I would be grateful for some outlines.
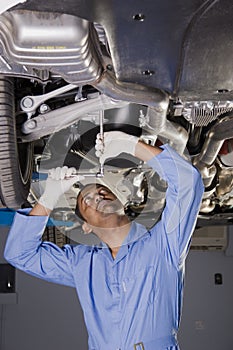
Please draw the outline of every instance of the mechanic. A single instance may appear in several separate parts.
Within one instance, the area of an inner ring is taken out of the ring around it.
[[[184,266],[196,220],[203,192],[203,186],[200,174],[191,164],[180,156],[168,145],[164,145],[159,148],[144,143],[137,138],[118,131],[104,133],[104,148],[98,137],[96,144],[97,155],[102,162],[123,152],[129,153],[148,163],[167,183],[166,204],[160,219],[150,230],[135,221],[131,222],[125,214],[121,203],[109,189],[102,185],[87,185],[78,195],[76,212],[83,220],[83,229],[86,234],[92,232],[99,237],[102,243],[96,246],[76,245],[65,245],[62,249],[50,242],[42,242],[41,237],[50,213],[61,194],[68,190],[70,186],[81,178],[77,176],[72,177],[72,168],[59,168],[52,171],[50,176],[46,181],[45,191],[39,201],[30,212],[26,209],[20,210],[16,215],[8,237],[5,249],[5,258],[14,266],[30,274],[49,281],[75,287],[81,303],[88,333],[89,350],[178,350],[177,333],[180,320],[183,290]]]

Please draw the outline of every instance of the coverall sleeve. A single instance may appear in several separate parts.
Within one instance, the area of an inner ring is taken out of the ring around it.
[[[163,232],[163,237],[169,249],[169,252],[178,264],[182,264],[187,254],[191,238],[197,218],[204,189],[204,188],[201,176],[199,172],[191,163],[187,161],[168,145],[163,145],[163,152],[151,159],[148,163],[159,175],[163,179],[167,182],[166,201],[165,207],[162,214],[160,222],[156,225],[159,230]]]
[[[9,233],[5,247],[4,254],[5,259],[12,265],[21,270],[32,275],[46,280],[47,281],[74,287],[74,283],[71,271],[71,261],[73,253],[73,246],[65,245],[62,249],[50,242],[43,242],[41,238],[47,223],[48,217],[44,216],[28,216],[28,209],[19,211],[15,215],[14,220]]]

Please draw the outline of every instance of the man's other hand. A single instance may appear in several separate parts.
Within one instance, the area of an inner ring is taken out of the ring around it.
[[[96,150],[96,156],[100,158],[100,163],[103,164],[104,163],[106,159],[115,157],[124,152],[132,155],[135,156],[135,148],[138,142],[138,137],[131,135],[125,133],[120,131],[112,131],[108,132],[104,132],[104,140],[101,139],[101,135],[99,134],[97,135],[95,148]]]
[[[77,170],[73,167],[69,168],[66,166],[62,166],[64,167],[59,167],[49,170],[49,174],[47,179],[45,183],[44,192],[40,198],[38,202],[43,206],[48,209],[53,210],[60,196],[69,190],[73,184],[83,179],[83,176],[77,175]]]

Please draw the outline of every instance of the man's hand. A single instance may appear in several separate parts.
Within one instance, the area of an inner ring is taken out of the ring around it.
[[[113,131],[109,132],[104,132],[104,145],[99,133],[97,136],[95,150],[96,148],[96,156],[100,158],[100,163],[103,164],[106,159],[110,158],[115,157],[124,152],[132,155],[143,161],[147,162],[152,158],[162,152],[162,149],[156,146],[152,146],[140,141],[138,137],[134,136],[118,131]]]
[[[130,135],[123,132],[117,131],[113,131],[109,132],[105,132],[104,135],[104,145],[102,140],[100,134],[97,135],[95,148],[96,150],[96,156],[100,158],[100,163],[103,164],[104,163],[106,159],[115,157],[124,152],[132,155],[135,156],[135,148],[138,142],[139,138],[135,136]]]
[[[76,171],[75,167],[69,168],[66,166],[62,167],[58,167],[50,170],[48,177],[45,183],[45,187],[43,195],[40,198],[38,202],[39,204],[48,209],[53,210],[60,196],[69,190],[72,185],[77,182],[83,179],[83,176],[76,175]]]

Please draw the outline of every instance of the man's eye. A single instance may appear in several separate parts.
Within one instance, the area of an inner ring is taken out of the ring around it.
[[[105,195],[106,194],[111,193],[109,191],[105,189],[101,189],[99,192],[99,194]]]

